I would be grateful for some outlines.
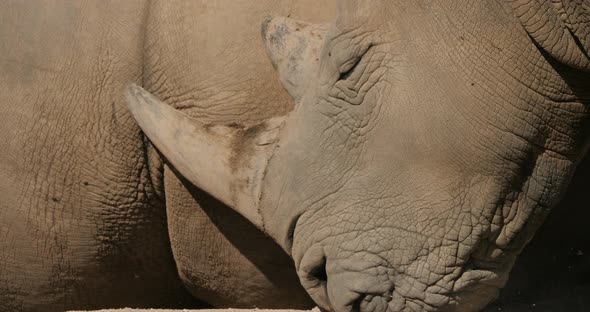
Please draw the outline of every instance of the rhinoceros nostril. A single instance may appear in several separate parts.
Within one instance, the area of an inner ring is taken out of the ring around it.
[[[313,269],[309,272],[310,276],[320,282],[327,282],[326,262],[326,258],[322,257]]]
[[[363,301],[371,301],[373,296],[369,295],[359,295],[359,297],[355,300],[353,302],[351,306],[351,312],[360,312]]]
[[[324,253],[321,247],[317,248],[313,248],[306,253],[300,262],[300,266],[298,271],[301,283],[318,306],[324,310],[329,310],[330,304],[327,291],[328,277],[326,269],[326,263],[327,261]]]
[[[326,270],[326,257],[321,247],[316,247],[308,251],[304,256],[301,261],[299,270],[299,274],[302,279],[308,282],[312,282],[314,284],[326,283],[328,278]]]

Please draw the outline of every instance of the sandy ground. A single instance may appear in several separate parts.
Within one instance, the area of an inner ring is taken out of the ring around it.
[[[182,309],[178,310],[156,309],[134,309],[126,308],[124,309],[117,309],[99,310],[93,312],[189,312],[193,311],[204,312],[320,312],[320,310],[316,308],[309,310],[291,310],[285,309],[281,310],[259,309],[202,309],[196,310]],[[72,312],[85,312],[83,311],[69,311]]]

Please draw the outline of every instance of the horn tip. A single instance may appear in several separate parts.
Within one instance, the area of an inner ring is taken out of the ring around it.
[[[153,107],[157,106],[157,100],[154,96],[138,85],[133,82],[126,87],[125,96],[128,108],[134,113],[140,110],[144,110],[148,107]]]
[[[126,93],[130,95],[133,95],[139,93],[144,89],[142,88],[135,83],[130,83],[126,88]]]

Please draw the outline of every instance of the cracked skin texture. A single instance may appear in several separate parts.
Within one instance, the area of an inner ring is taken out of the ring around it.
[[[191,187],[183,185],[146,140],[125,106],[122,94],[125,86],[132,82],[140,84],[169,103],[206,122],[234,122],[251,123],[287,112],[293,105],[277,80],[259,39],[260,21],[268,14],[292,15],[315,21],[330,17],[334,3],[326,0],[320,9],[309,9],[308,1],[144,1],[68,3],[27,1],[2,3],[0,35],[13,41],[0,47],[0,102],[2,106],[0,130],[7,135],[0,143],[0,192],[0,310],[44,311],[132,306],[139,307],[193,307],[201,305],[194,296],[217,306],[310,307],[312,303],[298,283],[291,259],[272,241],[231,210]]]
[[[141,81],[143,46],[141,34],[146,17],[146,3],[139,1],[103,1],[85,2],[15,1],[3,3],[0,12],[2,44],[0,48],[0,131],[3,137],[0,141],[0,303],[1,311],[58,311],[74,307],[89,308],[126,306],[181,306],[191,304],[195,301],[183,288],[177,274],[168,239],[162,183],[163,174],[156,164],[156,156],[125,106],[122,90],[130,81]]]
[[[206,6],[206,1],[168,6],[168,2],[154,2],[150,9],[142,2],[115,4],[105,2],[59,8],[59,15],[68,19],[52,19],[38,3],[28,2],[23,4],[11,3],[8,10],[2,10],[2,20],[12,26],[0,30],[22,30],[2,36],[19,39],[15,46],[1,46],[2,87],[7,89],[0,94],[3,110],[1,131],[12,134],[2,145],[3,153],[0,158],[2,200],[0,204],[1,236],[0,272],[1,302],[13,310],[47,310],[50,304],[58,310],[70,307],[81,308],[130,305],[157,306],[188,305],[175,272],[172,250],[182,279],[192,293],[220,305],[248,304],[268,298],[268,305],[275,305],[281,294],[265,292],[270,289],[295,291],[292,273],[286,272],[284,288],[273,286],[273,266],[281,272],[283,265],[293,265],[273,242],[253,230],[251,238],[244,237],[252,228],[242,219],[176,178],[144,140],[122,103],[121,90],[130,81],[141,83],[162,99],[194,116],[210,122],[239,121],[250,123],[291,110],[285,94],[273,80],[262,82],[246,78],[254,71],[264,69],[270,75],[270,64],[258,60],[260,49],[232,51],[230,43],[218,38],[258,41],[258,26],[249,36],[238,32],[231,37],[235,21],[227,17],[227,6],[209,8],[220,15],[218,25],[225,35],[209,39],[206,18],[199,27],[200,14],[186,15]],[[261,17],[270,13],[287,15],[299,8],[294,1],[288,9],[273,8],[255,12]],[[241,90],[260,90],[271,90],[272,97],[262,98]],[[244,281],[258,281],[252,297],[242,297],[251,286]],[[203,54],[217,61],[220,55],[229,56],[219,63],[203,62]],[[254,240],[257,248],[246,252],[236,251]],[[222,66],[230,76],[217,76],[213,66]],[[221,264],[210,256],[222,250],[225,255]],[[206,53],[196,53],[195,45],[211,49]],[[168,241],[166,225],[170,228],[171,248]],[[251,61],[236,64],[242,56]],[[260,248],[268,251],[264,256],[257,252]],[[205,35],[198,44],[194,40]],[[195,37],[183,35],[195,32]],[[147,34],[143,40],[137,34]],[[36,49],[40,45],[51,49]],[[196,264],[190,259],[202,259]]]
[[[535,6],[537,1],[514,1],[517,11],[510,1],[375,1],[341,1],[337,18],[325,40],[318,69],[295,112],[288,119],[279,139],[280,146],[271,160],[265,182],[262,213],[265,229],[292,253],[301,281],[316,303],[325,309],[339,311],[476,311],[487,305],[504,285],[514,261],[548,213],[558,202],[588,147],[590,84],[588,57],[574,49],[589,49],[581,39],[568,46],[553,46],[557,41],[541,40],[561,35],[587,38],[581,27],[555,34],[551,12],[526,10],[526,5]],[[285,230],[295,223],[294,234]],[[530,25],[539,32],[526,32]]]

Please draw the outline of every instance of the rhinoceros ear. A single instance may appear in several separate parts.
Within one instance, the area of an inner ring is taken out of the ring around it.
[[[275,69],[276,69],[283,85],[296,102],[300,99],[311,70],[317,66],[325,34],[328,28],[328,24],[311,24],[283,17],[267,17],[263,22],[261,28],[261,34],[267,52]]]
[[[524,28],[537,45],[557,60],[571,67],[590,72],[590,19],[590,2],[583,0],[572,0],[568,1],[558,0],[511,0],[514,10]]]
[[[263,229],[262,218],[258,210],[262,181],[269,159],[272,155],[280,127],[285,118],[274,118],[255,126],[247,128],[243,127],[203,124],[162,102],[139,86],[131,85],[127,89],[126,96],[129,109],[143,131],[169,163],[184,177],[189,181],[231,207],[259,228]]]

